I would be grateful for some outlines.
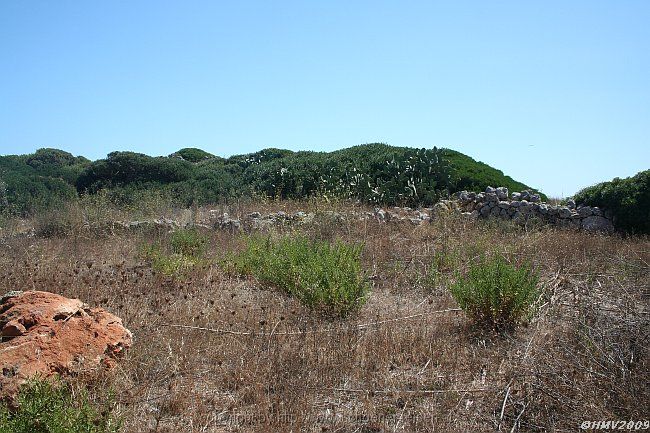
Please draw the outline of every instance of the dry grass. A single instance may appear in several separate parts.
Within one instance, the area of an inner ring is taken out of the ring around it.
[[[528,231],[500,223],[479,223],[451,218],[420,226],[359,221],[298,229],[313,237],[364,243],[363,264],[373,288],[368,300],[358,313],[343,320],[319,315],[281,292],[224,273],[217,263],[228,252],[243,249],[243,239],[228,232],[210,231],[208,256],[215,260],[178,279],[156,275],[139,254],[141,244],[167,238],[168,232],[150,230],[97,237],[82,229],[62,238],[10,237],[0,241],[0,291],[37,289],[55,292],[106,308],[120,316],[135,335],[135,345],[120,366],[107,373],[89,373],[76,379],[78,384],[98,391],[111,386],[117,393],[118,415],[124,418],[124,432],[391,432],[576,431],[583,419],[647,420],[650,404],[648,352],[649,337],[648,294],[650,252],[648,239],[593,235],[545,228]],[[505,336],[475,329],[457,308],[446,287],[455,269],[464,266],[487,249],[498,251],[516,263],[531,261],[543,282],[537,313],[529,325]],[[347,204],[271,202],[242,204],[223,209],[236,216],[249,211],[343,209]],[[432,279],[434,257],[445,257]],[[205,212],[196,209],[194,219]]]

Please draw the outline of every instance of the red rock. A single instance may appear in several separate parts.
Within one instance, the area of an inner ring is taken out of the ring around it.
[[[123,326],[120,318],[100,308],[90,308],[79,300],[66,298],[49,292],[31,291],[10,293],[0,300],[0,368],[2,372],[0,376],[0,398],[13,397],[22,383],[32,376],[49,377],[58,374],[63,376],[102,367],[112,368],[132,343],[132,334]]]

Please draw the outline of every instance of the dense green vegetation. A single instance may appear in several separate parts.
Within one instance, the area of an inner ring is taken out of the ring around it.
[[[82,171],[89,165],[90,161],[82,157],[75,157],[67,152],[54,149],[40,149],[32,155],[20,155],[0,156],[0,211],[16,214],[22,214],[31,213],[37,210],[59,204],[68,199],[75,197],[77,193],[74,183]]]
[[[345,315],[362,305],[365,301],[369,286],[362,272],[360,258],[362,245],[350,245],[340,241],[333,242],[312,240],[301,236],[287,236],[279,238],[256,236],[247,237],[245,250],[231,257],[226,263],[226,268],[239,274],[255,276],[260,282],[277,287],[294,296],[308,306],[341,316]]]
[[[22,387],[16,403],[17,409],[11,411],[6,403],[0,403],[0,433],[113,433],[119,431],[119,423],[111,414],[110,402],[100,405],[90,401],[85,392],[73,394],[67,386],[61,383],[51,383],[45,380],[33,380]]]
[[[482,256],[477,262],[470,264],[469,269],[465,274],[456,272],[456,282],[451,286],[450,291],[460,306],[476,324],[497,329],[510,329],[529,315],[538,296],[537,284],[539,279],[529,266],[517,266],[510,263],[500,254],[493,257]]]
[[[181,276],[185,273],[192,270],[196,266],[206,262],[205,255],[208,240],[206,236],[200,233],[194,228],[188,229],[179,229],[172,232],[170,236],[162,242],[151,243],[143,246],[142,251],[144,258],[150,261],[154,272],[171,277]]]
[[[449,149],[417,149],[376,143],[357,146],[333,152],[292,151],[272,148],[249,154],[222,158],[195,148],[185,148],[166,157],[154,157],[132,152],[112,152],[105,158],[93,162],[56,149],[42,149],[31,155],[0,156],[0,206],[12,213],[29,214],[80,194],[94,194],[103,190],[116,204],[131,204],[142,190],[163,193],[180,205],[200,205],[254,195],[299,199],[319,195],[358,199],[366,202],[379,204],[428,205],[453,192],[464,189],[481,190],[488,186],[505,186],[513,190],[531,189],[493,168]]]
[[[610,210],[614,218],[614,225],[625,232],[650,234],[650,169],[639,173],[634,176],[624,179],[616,178],[611,181],[598,184],[584,189],[577,193],[574,198],[576,203],[599,207]]]

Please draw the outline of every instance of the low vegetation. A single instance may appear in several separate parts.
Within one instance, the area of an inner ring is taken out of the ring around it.
[[[6,403],[0,403],[0,433],[115,433],[119,431],[120,422],[111,415],[112,405],[108,396],[100,408],[97,404],[97,400],[91,401],[88,396],[83,390],[73,395],[71,388],[60,382],[52,383],[45,380],[36,379],[23,386],[15,403],[16,408],[10,409]]]
[[[518,266],[509,263],[503,255],[497,254],[493,256],[482,255],[478,261],[469,264],[469,268],[465,273],[457,272],[455,283],[451,285],[451,292],[458,304],[470,317],[477,325],[499,329],[510,329],[523,320],[529,318],[533,306],[539,295],[537,287],[540,280],[529,265]]]
[[[152,270],[155,272],[169,277],[174,276],[180,276],[192,270],[195,266],[206,263],[205,254],[208,240],[206,236],[200,233],[195,229],[192,228],[188,229],[179,229],[174,231],[167,237],[163,240],[156,242],[144,244],[142,247],[142,253],[143,257],[151,262]]]
[[[137,338],[115,369],[72,377],[49,406],[64,414],[59,419],[75,419],[90,432],[114,431],[120,419],[120,433],[222,431],[269,433],[281,431],[440,432],[513,432],[576,431],[584,420],[644,420],[650,403],[650,320],[647,297],[650,274],[650,247],[647,236],[580,233],[549,226],[521,226],[502,220],[473,221],[453,213],[417,226],[404,222],[336,217],[351,208],[363,215],[374,207],[346,200],[285,201],[281,200],[239,201],[213,208],[165,209],[166,199],[119,206],[107,197],[114,189],[84,196],[72,206],[59,209],[58,220],[71,222],[55,236],[29,236],[44,214],[28,219],[5,220],[15,231],[0,231],[0,294],[18,288],[37,288],[75,297],[118,315]],[[237,218],[255,211],[293,214],[297,209],[315,214],[314,219],[288,224],[283,220],[258,232],[244,224],[243,234],[229,228],[207,229],[211,209]],[[175,213],[204,226],[194,229],[169,229],[149,225],[103,231],[111,220],[138,221],[145,212],[156,217]],[[10,412],[4,406],[0,433],[37,431],[35,412]],[[25,410],[47,399],[38,393],[25,394]],[[97,389],[115,389],[114,405]],[[284,158],[280,152],[265,157]]]
[[[239,274],[255,276],[260,282],[275,286],[294,296],[310,307],[341,315],[345,315],[358,308],[364,303],[368,290],[368,285],[361,268],[360,258],[362,245],[350,245],[340,241],[332,242],[312,240],[302,236],[284,236],[277,238],[270,236],[251,236],[247,238],[245,250],[230,258],[225,265]]]

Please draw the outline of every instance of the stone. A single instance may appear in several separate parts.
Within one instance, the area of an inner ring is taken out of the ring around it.
[[[558,211],[558,216],[561,218],[570,218],[572,215],[571,209],[567,207],[560,207]]]
[[[498,203],[498,207],[500,207],[502,209],[508,209],[510,207],[510,203],[506,201],[501,201]]]
[[[490,208],[487,204],[480,209],[480,214],[485,217],[487,217],[490,213]]]
[[[489,202],[498,202],[499,200],[496,193],[494,192],[486,192],[485,195],[485,200]]]
[[[581,207],[577,209],[578,215],[583,218],[593,215],[593,211],[591,207],[587,206],[583,207]]]
[[[591,231],[598,231],[611,232],[614,228],[612,223],[610,220],[600,216],[593,215],[585,218],[582,220],[581,225],[584,230]]]
[[[120,318],[100,308],[92,308],[77,299],[71,299],[52,293],[40,291],[26,291],[16,295],[4,296],[0,305],[0,371],[12,371],[11,375],[0,375],[0,398],[12,399],[21,385],[31,378],[37,376],[48,378],[57,375],[67,376],[94,369],[114,367],[132,344],[132,333],[123,326]]]
[[[540,195],[536,194],[532,194],[530,197],[530,201],[534,203],[538,203],[542,200],[541,199]]]
[[[511,197],[512,200],[520,200],[521,196],[521,193],[517,192],[512,192]]]
[[[260,212],[252,212],[247,215],[248,218],[252,219],[256,219],[261,217],[262,216]]]
[[[574,209],[576,208],[576,204],[574,200],[573,199],[569,199],[571,200],[568,200],[566,206],[570,209]]]
[[[499,200],[507,200],[509,196],[509,193],[508,188],[504,187],[498,187],[495,191]]]
[[[488,193],[493,194],[491,193],[496,193],[496,189],[490,186],[487,186],[485,190],[486,195]]]

